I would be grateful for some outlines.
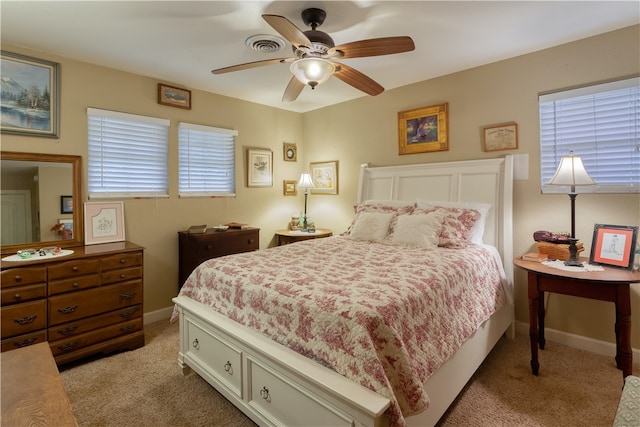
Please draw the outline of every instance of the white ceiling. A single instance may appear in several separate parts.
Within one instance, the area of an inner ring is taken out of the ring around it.
[[[387,90],[640,23],[640,2],[636,1],[424,1],[78,1],[13,1],[1,0],[1,42],[151,77],[161,82],[190,89],[197,89],[298,112],[309,111],[366,95],[334,77],[313,91],[306,87],[295,102],[285,104],[280,100],[291,76],[288,64],[278,64],[219,75],[210,74],[212,69],[260,60],[293,56],[289,43],[281,52],[267,53],[253,50],[245,45],[246,38],[258,34],[278,35],[260,16],[265,13],[283,15],[303,31],[310,29],[303,24],[299,13],[309,6],[327,10],[326,22],[318,29],[330,34],[337,45],[363,39],[407,35],[413,38],[416,48],[413,52],[369,58],[346,59],[342,61],[377,81]]]

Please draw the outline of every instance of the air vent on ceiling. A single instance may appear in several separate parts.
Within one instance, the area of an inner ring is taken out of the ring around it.
[[[252,49],[261,52],[267,53],[276,52],[282,49],[286,44],[284,40],[276,36],[270,35],[266,35],[262,34],[252,36],[246,39],[245,44]]]

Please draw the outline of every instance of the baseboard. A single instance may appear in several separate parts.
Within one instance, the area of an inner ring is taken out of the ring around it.
[[[614,357],[616,352],[616,347],[614,343],[604,341],[565,332],[549,328],[545,328],[545,340],[550,341],[602,355]],[[529,323],[516,321],[516,332],[529,335]],[[632,348],[634,362],[640,360],[640,349]]]
[[[171,306],[164,308],[151,312],[144,313],[144,323],[146,324],[164,320],[170,318],[174,307],[172,304]]]

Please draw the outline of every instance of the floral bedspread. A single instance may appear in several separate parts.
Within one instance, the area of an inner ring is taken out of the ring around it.
[[[425,249],[354,240],[342,235],[328,238],[309,240],[274,248],[208,260],[193,271],[179,294],[209,305],[219,312],[377,392],[391,400],[390,419],[393,426],[404,426],[404,417],[428,408],[429,400],[422,386],[425,380],[461,346],[485,320],[506,303],[506,296],[501,284],[502,270],[491,251],[481,246],[471,245],[464,249]],[[175,309],[172,321],[178,319]]]

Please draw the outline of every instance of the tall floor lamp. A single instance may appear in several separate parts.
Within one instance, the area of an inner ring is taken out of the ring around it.
[[[571,236],[569,240],[569,259],[565,261],[565,265],[570,266],[583,267],[582,263],[577,256],[577,246],[576,244],[578,240],[575,236],[575,201],[577,194],[575,191],[575,185],[594,185],[595,183],[585,169],[580,156],[574,155],[571,151],[568,156],[562,156],[558,168],[553,177],[548,184],[557,185],[570,186],[569,196],[571,201]]]
[[[303,229],[303,231],[308,231],[307,214],[307,202],[308,192],[310,188],[315,188],[310,173],[302,173],[298,183],[298,188],[304,189],[304,199],[305,197],[304,206]]]

